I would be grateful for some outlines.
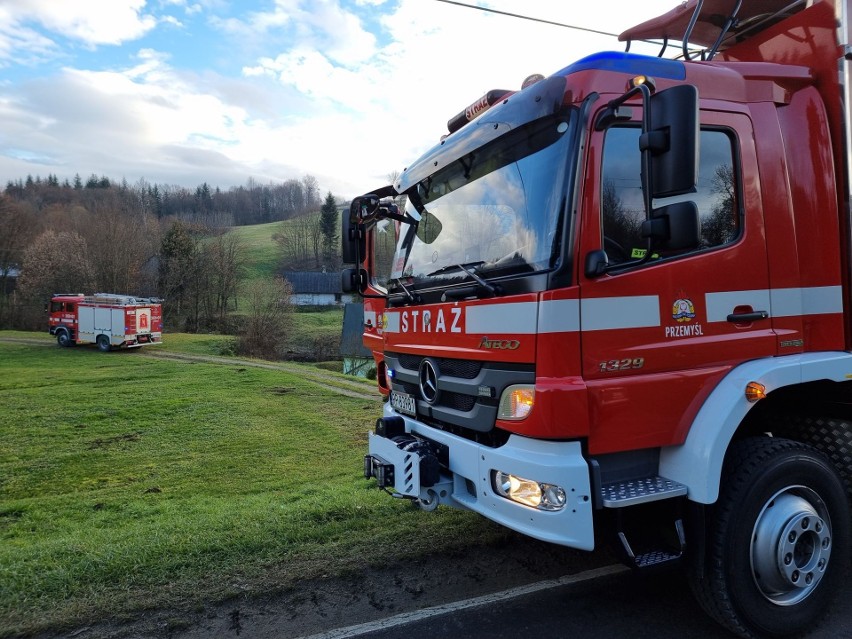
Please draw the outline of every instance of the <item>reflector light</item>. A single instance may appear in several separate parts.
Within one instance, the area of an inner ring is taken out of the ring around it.
[[[749,382],[746,387],[745,392],[745,396],[748,401],[752,403],[757,402],[757,401],[766,397],[766,390],[765,386],[757,382]]]

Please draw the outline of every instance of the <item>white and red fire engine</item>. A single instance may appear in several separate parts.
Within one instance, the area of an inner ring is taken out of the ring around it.
[[[515,92],[493,92],[449,121],[449,135],[406,169],[396,183],[355,199],[343,227],[346,287],[365,295],[365,341],[379,364],[379,383],[389,398],[370,438],[364,473],[381,486],[428,509],[443,505],[469,509],[532,537],[589,551],[609,533],[631,566],[644,567],[682,559],[701,605],[724,626],[745,637],[805,634],[824,615],[849,566],[852,471],[852,313],[850,186],[852,139],[850,0],[691,0],[622,34],[621,39],[685,43],[675,59],[620,53],[593,54]],[[397,239],[393,258],[383,265],[378,247],[389,234]],[[403,211],[392,202],[407,198]]]
[[[162,343],[162,309],[160,300],[104,293],[97,293],[91,296],[80,294],[54,294],[48,307],[50,335],[55,335],[60,346],[95,343],[101,351],[107,352],[115,348],[133,348]]]

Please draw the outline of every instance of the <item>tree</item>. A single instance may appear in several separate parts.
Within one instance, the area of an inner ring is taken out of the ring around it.
[[[0,195],[0,327],[10,327],[12,311],[9,292],[12,287],[12,272],[22,264],[25,251],[38,228],[35,216],[25,205],[14,203],[8,198]]]
[[[245,248],[237,235],[231,234],[222,234],[204,244],[205,262],[209,268],[209,287],[207,292],[210,300],[211,316],[215,316],[221,330],[225,328],[230,299],[236,306],[237,290],[241,272],[245,264]]]
[[[319,215],[315,213],[300,216],[281,224],[281,230],[273,235],[273,239],[278,243],[282,254],[282,265],[286,268],[297,270],[306,270],[320,267],[322,254],[322,233]]]
[[[336,268],[338,215],[337,210],[337,205],[334,197],[330,191],[329,191],[321,208],[320,213],[320,225],[323,243],[323,252],[324,264],[330,268]]]
[[[245,327],[237,338],[237,349],[240,354],[267,359],[273,359],[284,355],[286,348],[286,338],[292,323],[292,306],[290,299],[292,288],[286,280],[278,276],[271,280],[265,279],[252,281],[246,292],[247,315]]]
[[[135,197],[128,192],[111,189],[92,201],[88,218],[92,221],[78,230],[86,237],[90,258],[94,271],[96,286],[99,290],[116,293],[138,294],[142,283],[141,273],[143,265],[157,252],[158,227],[152,217],[144,213]]]
[[[59,292],[84,293],[92,291],[94,277],[85,239],[79,234],[75,232],[47,230],[36,238],[24,253],[18,290],[22,298],[22,326],[35,327],[43,323],[42,314],[43,303],[50,298],[52,294]]]
[[[161,295],[167,299],[169,303],[163,309],[173,321],[183,316],[184,308],[191,302],[197,267],[197,252],[196,243],[188,226],[180,221],[175,221],[163,237],[160,248],[159,277],[159,288]]]

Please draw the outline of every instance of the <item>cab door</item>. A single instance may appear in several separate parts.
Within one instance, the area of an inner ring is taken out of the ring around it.
[[[611,265],[602,276],[579,272],[583,374],[590,397],[590,453],[595,454],[681,443],[691,420],[716,382],[741,361],[775,354],[776,343],[769,316],[769,275],[755,154],[749,118],[743,113],[701,112],[699,181],[697,193],[678,197],[695,201],[701,219],[701,246],[686,252],[646,256],[640,226],[645,217],[640,177],[639,122],[620,124],[591,135],[587,164],[583,225],[579,241],[581,257],[603,248]],[[670,203],[658,200],[655,207]]]

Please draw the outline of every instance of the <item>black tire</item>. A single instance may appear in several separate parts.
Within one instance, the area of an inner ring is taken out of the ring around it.
[[[96,340],[97,346],[101,352],[107,352],[111,351],[111,346],[109,338],[105,335],[99,335]]]
[[[846,574],[849,562],[850,514],[844,486],[831,462],[821,453],[804,444],[784,439],[762,437],[743,440],[732,444],[724,466],[719,499],[711,511],[708,526],[707,551],[703,573],[695,568],[691,572],[691,585],[700,604],[718,622],[743,637],[783,637],[809,633],[826,613]]]
[[[58,345],[62,347],[69,347],[72,345],[72,341],[68,332],[68,331],[63,329],[58,331],[56,335]]]
[[[782,415],[774,416],[771,428],[780,437],[790,437],[804,442],[823,453],[831,460],[846,488],[847,495],[852,504],[852,421],[844,417],[836,416],[811,416],[788,412]]]

